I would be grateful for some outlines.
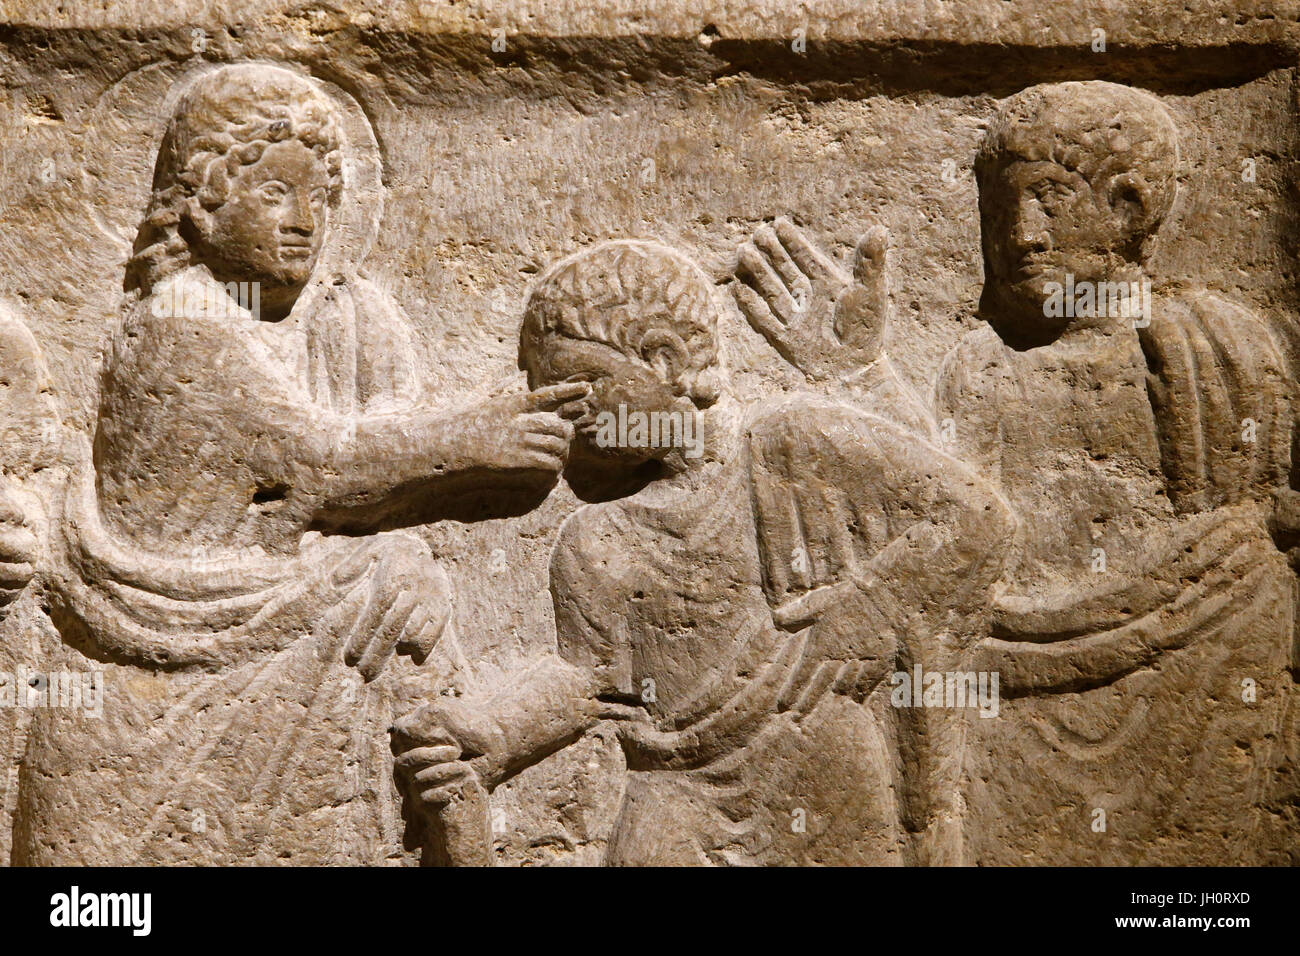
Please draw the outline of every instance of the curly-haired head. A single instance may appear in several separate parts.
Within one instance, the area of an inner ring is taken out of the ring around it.
[[[1005,100],[989,128],[976,156],[975,171],[982,195],[996,170],[1013,161],[1053,162],[1076,172],[1092,184],[1101,183],[1125,174],[1139,174],[1152,191],[1143,227],[1150,232],[1157,228],[1171,208],[1176,192],[1179,149],[1177,128],[1165,107],[1154,96],[1122,85],[1101,81],[1049,83],[1028,88]]]
[[[698,407],[706,407],[717,400],[720,390],[716,308],[709,279],[693,262],[668,247],[653,242],[623,240],[600,243],[557,262],[540,277],[527,302],[521,334],[520,356],[532,383],[545,378],[546,340],[554,336],[603,344],[639,361],[645,361],[654,350],[668,344],[686,357],[672,384],[675,392],[690,399]]]
[[[186,205],[195,199],[205,210],[217,209],[228,199],[231,181],[240,167],[257,163],[270,144],[295,139],[322,159],[330,179],[330,205],[336,205],[341,191],[341,137],[332,102],[309,80],[283,68],[260,64],[227,65],[200,76],[182,93],[169,120],[156,158],[150,205],[141,225],[127,272],[127,288],[147,293],[156,282],[189,263],[190,246],[179,232]]]

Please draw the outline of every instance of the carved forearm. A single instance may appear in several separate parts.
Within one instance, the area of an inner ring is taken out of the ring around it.
[[[313,444],[317,447],[305,457],[313,466],[314,491],[323,512],[375,508],[410,490],[413,485],[428,485],[463,474],[478,467],[457,415],[442,411],[375,415],[328,423],[329,431],[318,428]]]
[[[280,486],[285,497],[299,500],[309,524],[360,531],[375,530],[396,511],[406,508],[426,509],[480,485],[506,479],[509,469],[495,466],[494,453],[506,439],[475,421],[475,410],[447,409],[389,412],[351,417],[279,406],[271,412],[270,421],[254,434],[250,465],[268,486]]]
[[[500,755],[487,755],[478,769],[490,788],[572,743],[601,720],[600,706],[596,698],[600,691],[599,682],[591,670],[570,664],[558,656],[548,656],[529,668],[518,683],[507,692],[486,703],[500,732]]]

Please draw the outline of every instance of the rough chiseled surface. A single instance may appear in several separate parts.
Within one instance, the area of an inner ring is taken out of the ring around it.
[[[1032,3],[1025,0],[776,3],[108,2],[0,0],[0,861],[17,864],[624,865],[1296,864],[1300,840],[1296,611],[1300,486],[1292,461],[1300,339],[1296,286],[1300,6],[1292,3]],[[87,696],[59,699],[61,678]]]

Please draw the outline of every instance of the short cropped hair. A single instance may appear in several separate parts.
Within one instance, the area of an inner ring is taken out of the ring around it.
[[[669,333],[684,345],[688,361],[674,384],[678,394],[689,397],[699,408],[708,406],[718,399],[720,380],[717,333],[717,311],[710,280],[692,261],[662,244],[634,240],[602,242],[559,261],[543,273],[529,297],[524,313],[520,350],[522,364],[535,379],[549,336],[601,343],[641,362],[657,338]]]
[[[1009,160],[1052,161],[1077,172],[1091,183],[1137,170],[1153,189],[1153,200],[1144,226],[1153,232],[1170,210],[1176,195],[1179,148],[1177,128],[1165,107],[1155,97],[1127,86],[1101,81],[1049,83],[1028,88],[1007,99],[991,124],[976,156],[975,171],[981,190],[998,168]]]

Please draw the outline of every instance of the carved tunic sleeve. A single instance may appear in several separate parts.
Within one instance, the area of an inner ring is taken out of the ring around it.
[[[1264,322],[1249,311],[1209,292],[1163,299],[1156,318],[1139,332],[1149,371],[1147,381],[1160,439],[1161,459],[1172,501],[1179,512],[1200,511],[1266,494],[1286,484],[1291,462],[1292,398],[1281,348]]]
[[[810,629],[800,681],[811,680],[817,668],[829,662],[859,662],[854,692],[861,694],[891,666],[897,653],[918,654],[917,644],[942,629],[976,631],[971,622],[985,612],[989,589],[1004,571],[1014,519],[1001,499],[963,464],[893,423],[843,406],[799,404],[780,409],[752,426],[749,445],[753,503],[758,523],[766,592],[777,624],[789,630]]]
[[[599,510],[582,510],[572,516],[564,523],[551,562],[551,583],[555,612],[559,656],[571,664],[588,669],[595,675],[601,693],[629,694],[633,692],[629,657],[623,636],[625,628],[618,615],[618,605],[608,587],[609,572],[606,564],[617,552],[596,546],[591,537],[593,523],[606,520]]]

